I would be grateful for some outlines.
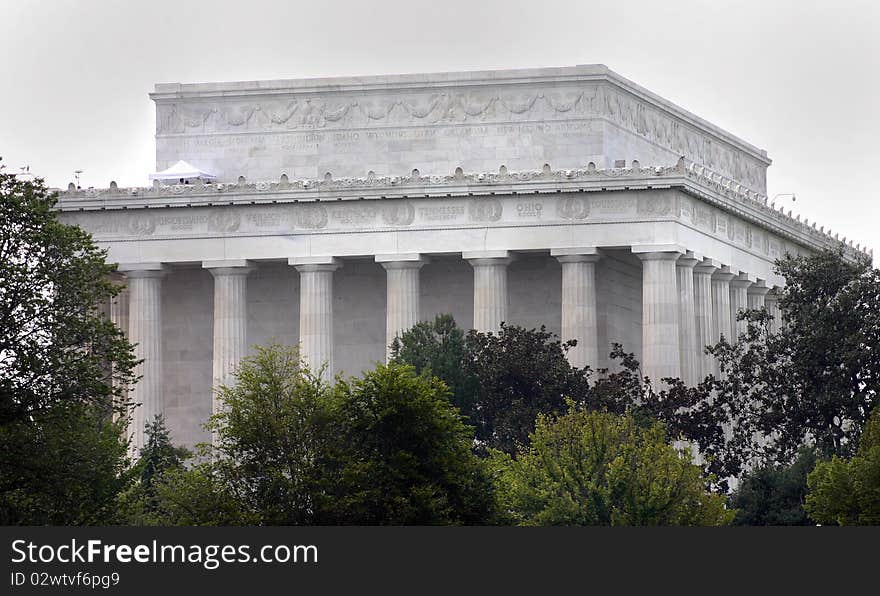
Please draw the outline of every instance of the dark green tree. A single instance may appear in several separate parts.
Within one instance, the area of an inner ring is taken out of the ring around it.
[[[61,223],[55,209],[57,197],[49,192],[41,180],[27,181],[6,173],[0,165],[0,516],[5,524],[80,524],[107,523],[111,503],[123,485],[121,473],[125,466],[124,426],[128,417],[129,404],[125,400],[125,389],[133,382],[135,361],[132,348],[121,332],[104,316],[102,308],[120,289],[108,279],[114,268],[105,263],[106,252],[97,248],[90,235],[77,227]],[[117,414],[118,422],[111,421],[111,413]]]
[[[802,446],[812,445],[820,458],[853,454],[867,416],[877,402],[880,366],[880,322],[880,274],[866,262],[846,262],[839,252],[827,251],[808,256],[786,256],[777,262],[776,271],[787,279],[780,300],[784,326],[778,333],[772,330],[769,313],[764,309],[743,311],[739,316],[748,323],[747,331],[734,343],[724,340],[706,349],[717,358],[721,372],[719,378],[711,375],[695,386],[688,386],[679,379],[662,379],[660,384],[641,377],[637,360],[617,346],[612,356],[621,364],[616,372],[601,375],[592,388],[593,405],[617,412],[630,407],[639,421],[658,419],[665,423],[670,439],[688,440],[700,450],[706,466],[725,486],[729,477],[738,477],[751,466],[786,468],[794,462]]]
[[[218,483],[220,492],[231,496],[255,523],[267,525],[295,525],[323,523],[327,505],[323,485],[327,482],[325,465],[331,441],[348,441],[349,437],[333,435],[330,426],[330,386],[315,375],[301,362],[298,348],[276,345],[257,348],[255,354],[243,360],[235,372],[235,384],[218,390],[223,409],[212,417],[208,427],[219,437],[213,455],[213,471],[202,478],[188,478],[198,486],[205,487],[206,477]]]
[[[574,345],[574,341],[562,342],[545,328],[531,329],[503,324],[497,334],[471,331],[466,338],[466,358],[464,365],[466,373],[474,378],[478,389],[474,415],[477,438],[486,446],[513,454],[522,444],[527,446],[537,415],[564,412],[566,397],[579,404],[587,404],[589,396],[590,368],[580,369],[571,366],[566,356],[567,350]]]
[[[570,403],[570,411],[558,416],[539,415],[529,446],[522,449],[514,458],[500,451],[494,451],[489,462],[496,474],[500,507],[518,525],[726,525],[733,519],[733,512],[726,509],[724,496],[709,492],[706,487],[711,480],[703,477],[700,467],[691,463],[689,455],[666,444],[666,430],[658,422],[648,426],[640,425],[630,413],[620,416],[605,412],[589,412]]]
[[[475,427],[480,449],[497,448],[513,454],[519,445],[527,443],[537,414],[557,412],[564,409],[564,398],[569,397],[579,402],[586,402],[589,391],[590,370],[571,367],[565,354],[575,341],[563,342],[544,328],[532,329],[503,324],[498,334],[471,331],[466,335],[458,328],[450,315],[439,315],[433,323],[420,323],[395,340],[392,353],[394,361],[410,364],[420,373],[439,377],[450,387],[452,401]]]
[[[387,366],[380,366],[351,381],[339,380],[334,391],[334,436],[338,438],[333,447],[333,454],[326,471],[327,489],[330,494],[328,522],[338,524],[422,525],[487,523],[493,518],[494,504],[490,479],[480,460],[472,453],[473,431],[463,423],[458,410],[449,403],[447,387],[439,379],[416,374],[412,367],[393,363]]]
[[[124,439],[124,424],[109,419],[104,408],[93,404],[63,402],[44,409],[39,416],[29,421],[10,422],[0,425],[0,525],[103,525],[116,522],[116,496],[129,484],[127,445]]]
[[[809,493],[806,498],[806,509],[810,517],[818,523],[844,525],[880,525],[880,408],[876,408],[863,432],[857,454],[848,460],[834,455],[829,461],[819,462],[808,478]]]
[[[804,509],[804,504],[807,492],[807,476],[813,469],[817,461],[814,451],[809,448],[803,448],[798,457],[792,465],[767,464],[748,472],[741,478],[738,486],[730,498],[731,505],[736,511],[735,525],[812,525]]]
[[[813,445],[819,458],[852,455],[857,448],[860,434],[880,390],[880,321],[880,273],[866,262],[845,261],[839,252],[827,251],[808,256],[787,256],[777,261],[776,270],[787,279],[780,300],[784,327],[778,332],[772,332],[766,309],[745,311],[739,315],[748,322],[748,329],[734,345],[724,340],[708,349],[718,360],[721,371],[720,378],[708,378],[697,388],[674,387],[676,403],[688,405],[675,427],[686,430],[690,422],[701,421],[706,424],[691,434],[704,452],[711,452],[723,470],[720,475],[738,475],[749,461],[790,465],[804,445]]]
[[[134,357],[131,347],[122,334],[102,313],[102,305],[120,291],[109,277],[116,267],[106,263],[106,251],[96,247],[90,235],[79,228],[61,223],[55,208],[57,197],[48,191],[41,180],[25,181],[0,169],[0,356],[0,424],[32,420],[59,403],[96,403],[106,408],[113,403],[124,406],[125,388],[133,381]]]
[[[438,314],[433,321],[422,321],[393,340],[391,347],[391,361],[412,365],[418,373],[438,377],[444,381],[450,390],[450,399],[472,423],[475,423],[474,403],[478,393],[477,379],[467,371],[462,364],[466,361],[465,340],[466,334],[449,314]]]
[[[163,483],[165,474],[172,470],[184,469],[184,462],[192,455],[188,450],[174,445],[162,416],[158,415],[155,419],[146,423],[145,430],[147,440],[140,452],[140,456],[131,471],[132,484],[119,498],[119,514],[122,522],[134,525],[155,525],[161,517],[163,508],[159,495],[159,486]]]

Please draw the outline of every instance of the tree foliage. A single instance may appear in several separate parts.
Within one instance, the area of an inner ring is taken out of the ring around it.
[[[462,422],[460,412],[448,401],[448,388],[437,377],[418,376],[412,367],[393,363],[375,369],[352,381],[338,381],[334,393],[334,434],[342,439],[335,444],[329,474],[331,479],[333,523],[352,524],[463,524],[486,523],[492,516],[491,482],[481,463],[471,450],[474,432]]]
[[[134,354],[122,333],[103,315],[102,307],[120,290],[108,279],[113,267],[105,263],[106,252],[97,248],[90,235],[76,227],[61,223],[54,208],[58,199],[48,191],[41,180],[27,181],[6,173],[0,165],[0,524],[95,524],[111,522],[116,495],[127,483],[125,427],[129,408],[124,391],[133,380]],[[110,419],[114,411],[118,421]]]
[[[119,497],[118,510],[121,521],[133,525],[159,525],[163,512],[160,490],[166,474],[173,470],[183,469],[185,460],[191,455],[188,450],[173,445],[163,417],[159,415],[145,424],[146,443],[141,449],[138,459],[130,471],[131,483]]]
[[[394,339],[391,346],[391,361],[409,364],[420,374],[437,377],[443,380],[449,389],[450,401],[474,424],[475,402],[479,390],[476,378],[462,364],[467,360],[465,342],[466,333],[457,325],[453,317],[448,314],[438,314],[433,321],[424,321],[420,322]]]
[[[109,419],[104,409],[96,405],[67,402],[53,405],[31,420],[10,422],[0,425],[0,525],[103,525],[116,521],[116,497],[129,483],[127,444],[123,439],[124,424]]]
[[[717,359],[721,375],[710,375],[695,386],[688,386],[679,379],[662,379],[662,385],[641,376],[637,360],[617,345],[611,357],[620,361],[617,372],[602,371],[592,389],[591,403],[614,412],[631,407],[639,420],[659,419],[665,423],[670,439],[688,440],[699,449],[706,468],[720,479],[720,485],[758,466],[791,466],[803,446],[811,445],[820,457],[852,455],[868,414],[877,402],[880,334],[880,273],[865,262],[845,262],[839,253],[823,252],[808,256],[786,256],[775,264],[777,271],[787,279],[780,300],[784,327],[774,333],[767,309],[741,311],[739,318],[747,321],[747,331],[732,343],[724,339],[707,350]]]
[[[830,461],[819,462],[808,478],[809,493],[806,498],[806,509],[812,519],[821,524],[855,525],[880,525],[880,408],[876,408],[862,435],[859,449],[856,455],[848,460],[834,455]]]
[[[491,482],[477,457],[472,453],[473,433],[464,423],[458,410],[449,403],[447,386],[435,378],[417,375],[411,367],[398,364],[379,367],[351,380],[338,379],[332,387],[304,367],[297,349],[273,344],[243,361],[235,373],[236,384],[219,390],[224,410],[213,417],[210,426],[219,436],[213,464],[204,466],[198,475],[179,476],[177,494],[176,519],[185,519],[181,503],[194,501],[180,496],[180,491],[196,490],[208,495],[225,494],[235,505],[223,515],[266,525],[335,524],[457,524],[486,522],[492,514]]]
[[[115,266],[105,264],[106,251],[96,247],[90,235],[79,228],[61,223],[55,210],[57,197],[49,192],[41,181],[25,181],[0,169],[0,424],[25,420],[49,411],[56,404],[64,402],[110,404],[123,402],[125,387],[133,381],[134,356],[130,345],[119,330],[102,314],[101,306],[118,293],[119,288],[108,279]]]
[[[330,429],[330,387],[304,365],[296,348],[276,344],[256,349],[256,353],[242,361],[235,373],[235,384],[218,390],[223,409],[211,418],[209,426],[219,437],[214,456],[216,478],[226,492],[234,497],[244,511],[251,512],[264,525],[294,525],[322,523],[327,501],[322,486],[329,444],[334,438]]]
[[[466,335],[459,331],[450,315],[440,315],[433,323],[421,322],[395,341],[393,355],[396,360],[412,365],[419,373],[438,376],[453,389],[452,400],[475,426],[477,439],[483,447],[500,449],[513,454],[522,443],[527,445],[537,414],[563,411],[566,397],[585,404],[588,395],[590,370],[572,367],[565,356],[574,341],[562,342],[545,328],[529,329],[503,323],[498,333],[484,333],[473,330]]]
[[[804,504],[807,492],[807,477],[817,462],[814,450],[810,448],[803,448],[794,463],[789,466],[771,463],[759,467],[745,474],[730,499],[732,506],[736,511],[735,525],[763,526],[768,525],[810,525],[811,523],[804,509]]]
[[[540,415],[529,446],[518,453],[515,459],[500,451],[494,452],[492,463],[498,475],[500,507],[519,525],[722,525],[730,523],[734,513],[725,509],[723,496],[710,493],[700,468],[691,462],[689,456],[666,443],[666,432],[660,423],[642,427],[630,413],[622,416],[604,412],[590,412],[571,405],[571,410],[559,416]]]

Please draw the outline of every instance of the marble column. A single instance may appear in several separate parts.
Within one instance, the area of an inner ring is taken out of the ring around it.
[[[128,288],[123,279],[114,279],[115,284],[122,286],[118,294],[110,300],[109,309],[109,317],[112,323],[128,337],[129,331],[129,316],[130,294]],[[123,394],[119,399],[124,403],[128,396],[128,392],[123,389]],[[115,373],[113,384],[116,388],[119,384],[115,379]],[[113,417],[115,421],[118,417],[118,413],[114,412]]]
[[[770,323],[770,328],[773,333],[777,333],[781,330],[782,324],[781,315],[781,311],[778,304],[778,296],[777,289],[773,288],[764,296],[765,306],[769,313],[773,318]]]
[[[731,271],[730,267],[724,266],[712,275],[712,291],[713,315],[715,322],[715,334],[712,344],[717,343],[721,336],[724,336],[729,342],[733,342],[732,333],[731,313],[730,300],[730,281],[738,274]]]
[[[677,285],[676,261],[683,251],[659,248],[644,250],[640,247],[633,247],[633,250],[642,261],[642,332],[642,372],[659,388],[663,377],[681,377],[680,340],[679,331],[680,315],[678,301],[679,297]]]
[[[474,272],[474,329],[483,332],[499,332],[502,322],[507,322],[508,310],[507,267],[512,260],[508,251],[484,251],[463,253],[463,258],[472,265]]]
[[[561,331],[563,342],[572,339],[577,340],[577,345],[568,351],[567,356],[571,365],[580,368],[589,366],[594,370],[599,367],[596,282],[596,265],[600,257],[596,248],[582,249],[555,249],[550,252],[561,264],[562,272],[561,313]]]
[[[145,444],[144,426],[164,411],[163,383],[162,300],[162,280],[167,272],[166,267],[157,263],[120,266],[120,271],[124,272],[128,280],[129,296],[129,324],[128,339],[135,346],[134,353],[136,359],[143,361],[135,368],[135,375],[141,378],[134,384],[129,393],[132,403],[136,404],[132,416],[130,431],[132,436],[131,449],[132,455],[137,456]]]
[[[391,357],[391,345],[395,338],[418,323],[420,315],[420,268],[427,263],[428,259],[419,254],[398,254],[396,255],[376,255],[375,260],[382,265],[386,272],[387,285],[386,296],[386,361]]]
[[[731,341],[735,342],[739,341],[739,336],[747,331],[747,321],[743,320],[737,320],[740,311],[748,308],[748,288],[754,284],[745,274],[741,274],[730,281],[730,298],[731,320]]]
[[[213,375],[212,412],[217,414],[221,408],[217,393],[221,386],[229,386],[233,381],[233,372],[247,352],[247,289],[246,282],[248,274],[254,269],[247,260],[229,260],[227,261],[203,261],[202,266],[210,271],[214,279],[213,322]],[[211,437],[216,444],[217,436]]]
[[[701,351],[698,346],[696,323],[696,305],[694,283],[694,267],[702,261],[690,254],[682,256],[676,261],[679,313],[679,342],[682,380],[690,386],[696,385],[700,379],[701,368],[700,359]]]
[[[295,266],[300,275],[300,301],[299,328],[301,356],[314,372],[320,372],[322,378],[328,381],[332,379],[334,374],[333,351],[333,272],[341,266],[340,260],[330,257],[305,257],[289,259],[289,264]]]
[[[714,345],[717,341],[718,332],[715,322],[712,298],[712,276],[718,269],[718,263],[710,259],[704,259],[694,267],[694,282],[695,310],[697,345],[700,357],[700,378],[714,373],[715,369],[714,357],[705,353],[705,346]]]
[[[748,289],[747,303],[749,309],[759,309],[765,307],[765,297],[770,290],[760,279],[756,283],[751,285]]]

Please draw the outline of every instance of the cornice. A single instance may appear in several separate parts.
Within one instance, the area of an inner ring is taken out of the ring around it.
[[[643,167],[635,161],[630,168],[597,169],[591,162],[586,168],[554,170],[547,166],[538,171],[509,172],[503,167],[496,173],[465,173],[460,168],[450,176],[423,176],[416,170],[405,176],[374,176],[336,179],[329,175],[317,180],[290,180],[285,176],[274,182],[248,182],[242,176],[236,184],[201,184],[119,188],[113,183],[106,189],[69,190],[60,193],[58,209],[62,211],[106,211],[237,205],[254,205],[392,199],[405,199],[569,193],[586,193],[620,190],[653,190],[675,188],[776,234],[812,249],[843,247],[849,257],[872,256],[871,252],[833,236],[817,226],[768,206],[767,198],[734,181],[697,164],[681,159],[676,165]]]

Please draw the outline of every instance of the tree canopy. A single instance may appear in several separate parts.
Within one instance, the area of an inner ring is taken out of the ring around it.
[[[127,442],[123,435],[130,407],[125,398],[127,386],[134,381],[134,354],[123,333],[104,316],[102,308],[120,289],[108,279],[114,268],[105,263],[106,252],[96,247],[90,235],[76,227],[61,223],[55,208],[57,197],[48,191],[41,180],[24,180],[6,173],[0,165],[0,522],[22,524],[106,524],[113,515],[113,503],[125,480]]]
[[[529,446],[512,457],[500,451],[495,452],[492,461],[498,477],[500,507],[511,516],[513,522],[522,525],[722,525],[730,523],[734,513],[725,509],[723,496],[709,492],[700,468],[692,463],[689,455],[667,444],[665,431],[659,422],[646,427],[637,423],[633,416],[587,411],[571,405],[571,410],[559,416],[540,415]]]

